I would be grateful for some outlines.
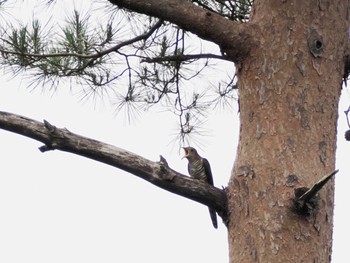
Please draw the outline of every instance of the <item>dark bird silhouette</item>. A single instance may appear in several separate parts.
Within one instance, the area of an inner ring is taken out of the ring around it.
[[[188,171],[191,177],[193,178],[209,184],[214,186],[213,182],[213,179],[211,170],[210,165],[207,159],[201,157],[196,150],[192,147],[184,147],[185,154],[183,158],[187,158],[188,162]],[[215,210],[209,207],[209,211],[212,222],[214,228],[217,228],[217,218]]]

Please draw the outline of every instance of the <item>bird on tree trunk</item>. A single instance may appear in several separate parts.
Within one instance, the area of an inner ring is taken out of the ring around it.
[[[191,177],[200,181],[208,184],[213,185],[213,179],[211,170],[210,165],[207,159],[201,157],[198,153],[196,149],[192,147],[184,147],[185,154],[183,158],[187,158],[188,162],[188,171]],[[217,220],[216,211],[208,206],[210,215],[214,228],[217,228]]]

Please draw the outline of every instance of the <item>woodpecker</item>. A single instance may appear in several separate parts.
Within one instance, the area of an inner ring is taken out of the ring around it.
[[[196,149],[192,147],[183,147],[185,153],[186,154],[182,157],[187,159],[188,161],[188,171],[191,177],[200,181],[208,184],[213,185],[213,179],[211,170],[210,165],[207,159],[201,157],[198,153]],[[212,223],[215,229],[216,227],[217,229],[217,218],[215,210],[209,207],[208,207]]]

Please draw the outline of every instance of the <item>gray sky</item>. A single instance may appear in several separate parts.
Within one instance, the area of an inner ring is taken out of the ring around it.
[[[0,208],[2,212],[0,219],[0,251],[0,262],[22,262],[29,259],[34,262],[128,262],[228,262],[226,228],[220,223],[218,231],[212,227],[207,208],[194,202],[159,189],[140,179],[116,169],[84,158],[57,151],[48,152],[43,154],[38,151],[41,143],[4,131],[0,131],[0,157],[2,164],[0,179]],[[68,128],[72,132],[104,141],[129,150],[155,161],[159,160],[159,154],[165,156],[172,168],[186,174],[187,162],[169,143],[173,137],[175,122],[170,115],[150,112],[130,126],[124,125],[122,120],[101,107],[94,109],[91,103],[79,104],[76,99],[66,95],[50,96],[17,88],[13,81],[7,82],[3,80],[0,90],[0,100],[1,110],[25,115],[38,120],[46,119],[55,126]],[[234,156],[236,136],[233,119],[237,117],[236,113],[215,115],[211,118],[208,124],[212,129],[212,135],[206,139],[207,146],[202,154],[210,160],[216,186],[220,187],[227,184]],[[219,161],[218,153],[226,157]]]
[[[67,153],[52,151],[43,154],[39,152],[40,143],[21,136],[0,130],[0,158],[1,162],[0,183],[0,262],[85,262],[228,262],[227,234],[224,225],[220,222],[218,231],[212,227],[207,208],[194,202],[162,190],[140,179],[109,166]],[[95,104],[90,101],[82,104],[68,92],[66,87],[56,94],[42,93],[40,89],[32,92],[25,88],[25,83],[2,76],[0,88],[0,110],[16,113],[38,120],[45,119],[57,127],[65,127],[73,132],[121,147],[155,161],[159,160],[159,154],[163,155],[173,169],[186,174],[187,163],[171,142],[176,130],[176,121],[172,115],[153,110],[140,116],[133,124],[127,125],[122,116],[115,116],[109,106],[102,103]],[[209,116],[207,125],[211,131],[200,154],[210,160],[213,172],[215,185],[219,187],[227,185],[235,155],[239,126],[237,112],[234,110],[230,112],[219,112]],[[341,170],[336,176],[336,196],[333,263],[344,262],[348,255],[348,245],[347,240],[350,235],[348,205],[348,186],[350,182],[347,171],[350,142],[345,142],[343,134],[347,128],[343,111],[348,107],[350,96],[346,90],[342,97],[339,116],[339,129],[337,159],[337,168]]]

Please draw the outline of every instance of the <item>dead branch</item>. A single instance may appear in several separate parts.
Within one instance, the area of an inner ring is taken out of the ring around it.
[[[225,191],[190,178],[171,169],[164,158],[162,156],[159,162],[154,162],[146,159],[138,155],[112,145],[75,134],[64,128],[58,128],[46,121],[44,123],[22,116],[10,113],[0,111],[0,128],[12,132],[31,138],[44,143],[38,150],[45,152],[51,150],[59,150],[69,152],[95,160],[115,167],[123,170],[141,178],[163,189],[190,199],[211,207],[216,210],[221,217],[226,221],[226,195]]]

